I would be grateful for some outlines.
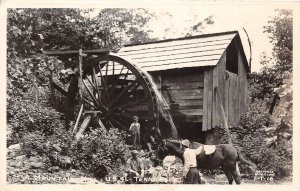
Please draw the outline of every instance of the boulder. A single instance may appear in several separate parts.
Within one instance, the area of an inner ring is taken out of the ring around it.
[[[175,156],[166,156],[163,160],[163,167],[167,167],[173,165],[171,164],[175,164],[176,158]]]
[[[16,159],[14,160],[19,161],[23,161],[26,157],[26,155],[21,155],[14,158]]]
[[[53,166],[48,168],[48,172],[53,173],[54,172],[58,172],[59,170],[59,166]]]
[[[33,169],[38,169],[43,167],[44,163],[43,164],[43,159],[39,157],[31,157],[28,159],[29,167]]]
[[[10,145],[8,148],[9,151],[14,151],[21,150],[21,148],[22,144],[20,143],[18,144]]]
[[[35,163],[30,163],[30,168],[34,169],[38,169],[43,167],[44,164],[42,162],[39,162]]]
[[[23,166],[23,163],[20,161],[11,161],[10,164],[11,167],[18,167],[19,168]]]
[[[10,145],[8,148],[8,156],[11,156],[7,158],[10,158],[16,156],[20,153],[22,145],[21,143],[19,144]]]
[[[42,160],[42,158],[34,156],[32,156],[27,160],[30,162],[41,162]]]

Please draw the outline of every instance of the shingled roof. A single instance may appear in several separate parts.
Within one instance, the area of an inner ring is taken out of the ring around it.
[[[142,44],[128,45],[118,51],[118,55],[131,60],[135,64],[141,68],[146,71],[154,71],[174,69],[191,67],[214,66],[217,64],[222,55],[233,39],[237,39],[238,45],[242,51],[243,59],[246,59],[239,35],[237,31],[228,31],[230,32],[217,33],[194,36],[182,38],[159,41]]]

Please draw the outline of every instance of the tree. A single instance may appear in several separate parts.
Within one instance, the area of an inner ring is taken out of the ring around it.
[[[197,34],[202,33],[203,29],[209,25],[215,24],[214,23],[213,16],[209,16],[207,17],[203,20],[199,22],[199,21],[190,28],[187,33],[186,36],[191,36]]]
[[[91,18],[90,13],[94,10],[90,9],[8,9],[7,24],[7,55],[8,95],[17,94],[21,96],[23,92],[27,91],[34,80],[38,78],[42,81],[47,80],[47,76],[64,68],[74,68],[78,58],[76,57],[58,57],[63,63],[54,58],[46,57],[41,50],[59,49],[64,50],[77,49],[81,48],[86,49],[109,47],[112,51],[116,51],[126,43],[138,43],[150,41],[148,33],[143,31],[144,27],[153,15],[146,10],[142,9],[102,9],[99,13],[97,17]]]
[[[106,31],[106,42],[110,49],[114,51],[118,51],[124,44],[134,44],[148,42],[155,40],[154,38],[150,38],[149,34],[151,31],[147,29],[147,24],[150,20],[154,18],[154,13],[150,13],[147,9],[135,9],[113,8],[108,9],[102,9],[99,13],[93,20],[97,26],[97,31]]]
[[[265,28],[265,32],[270,34],[269,38],[271,43],[273,44],[273,51],[272,56],[274,57],[275,61],[275,65],[274,67],[278,70],[285,72],[285,71],[292,72],[292,63],[293,41],[293,25],[292,10],[280,9],[282,10],[277,10],[278,14],[278,15],[274,17],[271,21],[269,21],[267,26],[263,27]]]
[[[263,67],[260,73],[254,73],[250,75],[250,89],[252,100],[251,106],[249,110],[242,119],[243,130],[246,129],[247,139],[241,141],[243,147],[253,160],[256,160],[260,168],[274,169],[277,178],[291,178],[293,166],[292,165],[292,141],[293,119],[292,74],[292,65],[293,39],[292,10],[276,10],[278,14],[269,21],[265,28],[265,33],[269,34],[270,41],[273,45],[272,58],[268,57],[263,53],[261,63]],[[252,125],[250,132],[248,124]]]
[[[273,50],[271,58],[266,56],[267,55],[263,53],[261,63],[263,67],[260,73],[254,73],[250,75],[250,89],[254,90],[251,94],[252,99],[257,98],[259,99],[270,98],[274,96],[274,92],[273,89],[278,87],[283,84],[283,80],[289,77],[292,72],[293,64],[292,65],[293,39],[293,26],[292,11],[283,9],[284,10],[276,10],[278,13],[278,15],[272,18],[264,28],[265,30],[264,32],[269,34],[270,41],[273,45]]]

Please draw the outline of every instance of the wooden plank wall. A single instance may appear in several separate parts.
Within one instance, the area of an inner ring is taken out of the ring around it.
[[[226,71],[226,52],[223,54],[216,67],[214,67],[212,72],[205,71],[204,85],[205,83],[204,92],[204,105],[203,126],[202,130],[206,131],[217,126],[223,126],[224,122],[221,116],[220,107],[220,101],[215,91],[213,95],[213,100],[212,109],[209,108],[210,101],[208,97],[211,89],[211,92],[216,86],[221,96],[221,101],[223,105],[228,122],[231,127],[238,124],[242,113],[247,111],[248,99],[248,86],[246,70],[242,59],[240,50],[236,49],[238,50],[238,74],[236,74]],[[212,85],[206,81],[212,78]],[[211,111],[211,117],[208,116]],[[211,119],[211,122],[207,121]]]
[[[238,50],[238,61],[239,65],[238,67],[239,79],[239,83],[240,101],[239,99],[240,112],[241,114],[246,112],[247,111],[249,99],[248,94],[248,85],[247,74],[245,66],[247,63],[243,63],[243,62],[240,50]],[[238,121],[239,123],[239,120]]]
[[[203,118],[202,131],[206,131],[211,129],[212,125],[212,121],[213,103],[213,70],[211,69],[209,69],[204,71],[204,86],[203,103],[204,101],[203,110]]]
[[[230,126],[238,125],[240,118],[240,116],[242,113],[247,111],[248,99],[248,86],[246,70],[242,59],[240,50],[237,48],[238,54],[238,74],[233,73],[226,70],[226,52],[224,53],[217,66],[213,69],[219,72],[213,72],[218,74],[218,84],[213,87],[218,87],[218,89],[222,98],[221,98],[227,119]],[[219,101],[214,94],[213,114],[212,112],[213,117],[213,121],[212,128],[216,126],[223,126],[223,121],[219,112],[220,108],[218,101]]]
[[[213,100],[214,98],[213,113],[213,121],[212,128],[219,126],[223,124],[223,119],[221,115],[220,105],[222,102],[225,113],[228,108],[228,103],[227,96],[224,96],[224,95],[226,91],[227,94],[228,90],[226,87],[226,52],[224,52],[220,60],[219,60],[218,64],[214,69],[214,73],[218,74],[217,75],[217,80],[215,77],[214,80],[214,88],[218,88],[217,89],[220,94],[221,100],[219,100],[219,96],[218,96],[216,91],[214,91]]]
[[[185,115],[186,121],[193,122],[202,122],[203,106],[203,102],[204,82],[203,84],[204,78],[203,71],[194,72],[190,73],[191,72],[185,72],[184,69],[181,69],[182,72],[173,72],[175,71],[164,72],[161,77],[161,84],[163,92],[163,95],[168,102],[170,106],[171,110],[171,114],[178,115],[178,114]]]
[[[228,90],[227,98],[228,102],[227,114],[227,118],[230,126],[232,126],[236,124],[237,120],[239,117],[240,112],[239,111],[239,101],[240,97],[239,84],[239,79],[237,74],[232,73],[228,71],[226,71],[228,76],[228,78],[226,81],[226,86]]]

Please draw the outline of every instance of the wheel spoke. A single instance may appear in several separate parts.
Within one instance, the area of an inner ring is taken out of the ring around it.
[[[110,120],[107,120],[109,124],[110,124],[112,128],[116,128],[115,127]],[[108,116],[108,118],[109,118],[109,117]]]
[[[131,88],[135,86],[137,82],[137,80],[136,80],[131,83],[133,84],[131,84],[124,89],[112,102],[108,105],[108,109],[109,108],[115,103],[122,97],[125,92],[126,94],[126,90],[127,91]]]
[[[127,69],[127,71],[125,75],[124,81],[126,81],[129,71],[129,69]],[[123,90],[123,83],[121,87]]]
[[[108,92],[106,84],[105,86],[106,83],[104,79],[104,77],[102,73],[102,69],[100,65],[98,65],[99,67],[99,71],[101,78],[102,84],[101,85],[105,88],[103,88],[105,92],[105,94],[108,98]]]
[[[93,102],[93,100],[92,100],[84,95],[83,94],[83,98],[89,100],[87,101]]]
[[[97,91],[100,104],[102,104],[101,96],[98,83],[97,80],[94,66],[92,69],[93,70],[93,74],[94,80],[96,82],[94,82],[96,86]]]
[[[94,92],[97,92],[98,94],[97,89],[90,79],[89,79],[87,75],[86,78],[92,86],[94,90]]]
[[[88,87],[84,81],[82,81],[85,87],[88,91],[88,92],[92,98],[96,105],[97,103],[98,107],[99,105],[96,98],[94,96],[91,91]]]
[[[114,76],[115,63],[116,62],[113,62],[113,66],[112,71],[113,69],[112,73],[112,76]]]
[[[133,91],[137,89],[140,85],[141,84],[138,84],[134,86],[135,87],[130,90]]]
[[[127,130],[127,127],[120,122],[115,119],[112,117],[108,116],[108,118],[119,126],[121,126],[122,129]]]
[[[95,108],[98,108],[92,104],[88,101],[84,99],[83,100],[84,102]]]
[[[107,76],[108,72],[109,60],[106,65],[105,78],[105,84],[104,84],[106,88],[107,96],[107,100],[109,100],[109,96],[107,86],[108,88],[108,74]]]
[[[112,96],[114,92],[115,88],[116,84],[117,86],[117,82],[118,82],[123,70],[125,67],[123,64],[121,71],[120,72],[120,73],[117,78],[114,82],[113,87],[112,85],[112,90],[110,94],[110,96]]]

